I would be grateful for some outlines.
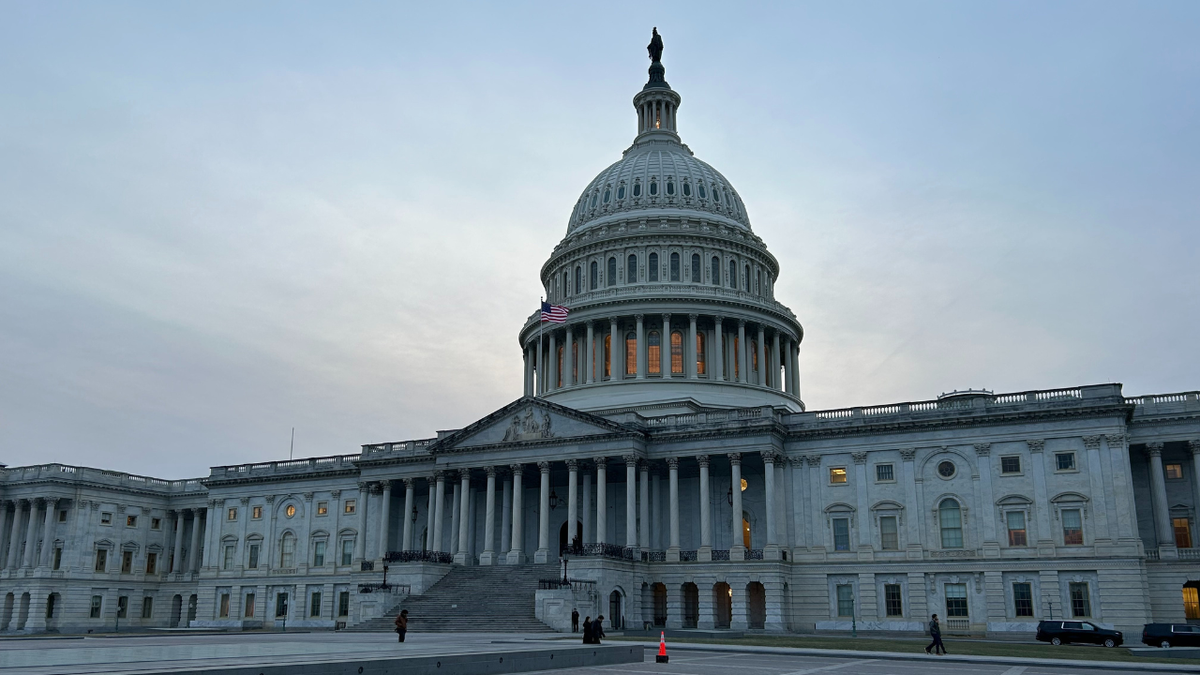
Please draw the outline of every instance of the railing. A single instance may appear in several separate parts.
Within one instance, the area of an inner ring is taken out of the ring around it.
[[[390,593],[394,595],[407,595],[411,594],[411,586],[407,584],[366,583],[362,583],[358,585],[359,593],[366,594],[380,592]]]
[[[280,473],[309,473],[341,469],[347,470],[357,468],[352,463],[360,458],[358,454],[301,459],[237,465],[218,466],[211,469],[210,478],[217,479],[231,479],[244,477],[268,475]]]
[[[1192,548],[1181,548],[1177,550],[1179,559],[1186,560],[1200,560],[1200,549]]]
[[[1159,550],[1155,549],[1147,549],[1145,552],[1145,556],[1148,561],[1156,561],[1160,560]]]
[[[449,563],[453,563],[453,555],[447,552],[434,551],[408,550],[387,552],[383,557],[383,561],[388,563],[399,562],[416,562]]]
[[[951,618],[947,617],[945,621],[945,627],[948,632],[965,633],[970,631],[970,618]]]
[[[1167,394],[1153,395],[1147,395],[1136,397],[1125,397],[1125,403],[1130,404],[1143,406],[1167,403],[1184,403],[1200,399],[1200,392],[1196,391]]]
[[[389,443],[363,445],[361,456],[367,459],[370,455],[381,454],[415,456],[428,454],[427,447],[437,440],[436,438],[402,441]]]
[[[373,561],[361,561],[361,567],[360,571],[366,572],[369,571],[374,571],[375,566]]]
[[[813,413],[818,420],[836,420],[939,410],[949,410],[984,406],[1065,400],[1079,400],[1083,398],[1082,390],[1078,388],[1044,390],[994,395],[987,393],[960,398],[948,397],[941,399],[819,411]],[[1158,396],[1153,398],[1174,401],[1185,400],[1186,394]],[[1141,399],[1126,399],[1128,403]]]
[[[694,550],[681,550],[679,553],[679,560],[682,562],[694,562],[698,560],[698,551]]]
[[[641,553],[641,558],[642,562],[666,562],[666,555],[665,551],[659,550],[643,550]]]
[[[582,548],[582,552],[578,555],[590,557],[602,557],[629,560],[634,560],[634,549],[629,547],[624,547],[613,544],[585,544]]]
[[[730,561],[730,551],[727,549],[713,549],[711,553],[712,553],[711,558],[712,561]]]
[[[149,489],[176,492],[199,491],[205,488],[200,479],[167,480],[116,471],[70,466],[59,464],[45,464],[4,469],[0,468],[0,478],[7,480],[25,480],[61,478],[71,480],[91,480],[101,483],[118,483],[136,489]]]
[[[747,549],[745,560],[764,560],[764,554],[763,549]]]

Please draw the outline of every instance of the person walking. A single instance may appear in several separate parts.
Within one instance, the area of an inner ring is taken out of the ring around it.
[[[576,607],[572,612],[571,616],[572,628],[573,633],[579,632],[579,614]]]
[[[593,637],[593,623],[590,616],[585,618],[583,625],[583,644],[591,644]]]
[[[941,656],[946,654],[946,652],[941,638],[940,627],[937,614],[933,614],[931,620],[928,625],[930,634],[933,642],[924,649],[927,654],[937,654],[937,650],[940,649]]]
[[[407,630],[408,618],[408,610],[406,609],[401,611],[394,621],[396,631],[398,635],[398,642],[403,643],[405,640]]]
[[[593,637],[592,644],[601,644],[601,638],[606,637],[602,626],[604,619],[604,615],[598,615],[597,619],[592,624],[592,635]]]

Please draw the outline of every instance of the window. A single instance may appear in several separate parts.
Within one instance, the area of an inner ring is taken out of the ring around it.
[[[98,549],[96,552],[94,571],[98,572],[102,572],[106,571],[108,549]]]
[[[659,258],[657,253],[650,253],[648,257],[647,270],[647,280],[651,282],[657,282],[659,278],[658,262]]]
[[[761,270],[755,270],[755,292],[760,295],[762,294],[761,274]]]
[[[592,197],[591,198],[589,206],[590,208],[594,208],[596,206],[598,195],[597,193],[593,193]]]
[[[946,613],[947,617],[969,617],[966,584],[955,584],[949,583],[945,585]]]
[[[57,546],[54,550],[53,559],[53,563],[52,570],[58,570],[61,568],[62,554],[62,548]]]
[[[290,518],[294,516],[297,510],[295,505],[289,504],[285,509],[285,516]]]
[[[90,610],[89,614],[90,618],[101,618],[102,596],[98,595],[91,596]]]
[[[635,198],[641,196],[641,186],[640,181],[635,181],[634,185],[632,189],[632,193]]]
[[[340,565],[347,566],[352,564],[354,540],[350,539],[342,540],[341,561]]]
[[[710,271],[711,275],[710,284],[717,286],[721,285],[720,261],[718,257],[714,256],[711,260],[711,269]]]
[[[342,591],[339,593],[338,604],[338,616],[348,616],[349,612],[349,591]]]
[[[714,186],[712,190],[713,198],[714,202],[720,202],[720,189]]]
[[[658,187],[656,181],[652,180],[649,185],[649,195],[653,196],[658,194]]]
[[[937,466],[937,472],[939,476],[946,479],[951,478],[956,475],[956,466],[952,461],[946,460],[941,462]]]
[[[1021,473],[1021,462],[1019,456],[1005,456],[1001,458],[1001,470],[1002,474],[1017,474]]]
[[[227,521],[236,521],[238,509],[236,507],[232,507],[227,510]]]
[[[685,197],[691,197],[691,188],[690,183],[685,181],[682,186],[682,192]]]
[[[347,499],[344,504],[344,514],[354,514],[356,510],[356,499]]]
[[[1088,583],[1084,582],[1073,582],[1069,584],[1069,590],[1072,613],[1072,617],[1077,618],[1090,617],[1090,601]]]
[[[744,268],[744,277],[743,275],[744,288],[747,292],[751,292],[753,290],[751,287],[751,281],[750,266],[747,264]]]
[[[622,201],[625,197],[625,187],[623,184],[618,187],[617,194],[617,199]]]
[[[295,566],[295,551],[296,539],[294,535],[289,532],[284,534],[281,539],[280,562],[280,567],[285,568],[290,568]]]
[[[117,618],[126,618],[128,609],[128,596],[118,596]]]
[[[1024,512],[1018,511],[1010,511],[1005,514],[1005,518],[1008,531],[1008,538],[1009,546],[1016,547],[1020,547],[1027,546],[1026,519]]]
[[[854,616],[854,602],[853,587],[849,584],[840,584],[836,586],[837,610],[839,617],[850,617]]]
[[[121,573],[126,574],[132,573],[133,551],[122,551]]]
[[[701,283],[701,263],[699,254],[693,254],[691,257],[691,281],[694,283]]]
[[[699,197],[703,199],[707,197],[706,190],[705,186],[702,184],[698,184],[698,191]]]
[[[141,619],[148,619],[152,618],[153,612],[153,597],[145,596],[143,599],[141,615]]]
[[[112,521],[112,514],[107,512],[102,512],[100,521],[102,525],[111,525]]]
[[[730,259],[729,264],[729,284],[730,288],[736,289],[738,287],[736,261]]]
[[[1033,617],[1032,587],[1031,583],[1013,583],[1013,592],[1014,612],[1016,617]]]
[[[938,511],[941,536],[941,546],[945,549],[963,547],[961,508],[957,501],[947,498],[940,503]]]
[[[625,339],[625,349],[626,355],[625,374],[631,376],[637,374],[637,345],[636,334],[633,332],[627,332]]]
[[[255,615],[256,593],[247,593],[244,602],[244,617],[254,617]]]
[[[223,561],[222,568],[228,570],[233,568],[236,549],[235,545],[226,545],[224,548]]]
[[[829,482],[832,484],[843,484],[847,483],[847,472],[845,467],[831,467],[829,471]]]
[[[635,254],[630,254],[627,258],[626,283],[629,284],[636,283],[638,278],[637,257]]]
[[[1061,517],[1063,532],[1064,545],[1083,545],[1083,540],[1081,511],[1078,509],[1064,509],[1061,513]]]
[[[313,591],[310,596],[309,617],[319,618],[321,615],[321,591]],[[607,200],[607,191],[606,193],[606,202]]]
[[[670,277],[670,281],[677,282],[681,280],[681,266],[679,254],[673,252],[670,256],[669,271]]]
[[[834,539],[834,551],[849,551],[849,518],[836,518],[832,520]]]
[[[1188,518],[1184,517],[1182,518],[1173,518],[1172,521],[1175,537],[1175,544],[1177,548],[1192,548],[1192,542],[1190,532],[1190,522]]]
[[[898,537],[897,516],[884,516],[879,518],[881,538],[881,550],[898,550]]]
[[[648,374],[661,374],[661,337],[659,331],[650,331],[647,336],[648,346],[648,366],[647,370]]]
[[[252,519],[262,519],[262,506],[254,506],[250,508],[252,509],[251,514]]]
[[[1075,458],[1075,453],[1071,452],[1065,453],[1056,453],[1055,455],[1057,471],[1072,471],[1076,469]]]
[[[599,283],[598,279],[599,271],[598,264],[595,260],[590,263],[589,290],[597,290]]]
[[[612,336],[611,333],[604,336],[603,347],[603,376],[610,378],[612,374],[611,370],[612,360]]]
[[[285,592],[279,592],[277,596],[275,614],[276,618],[285,618],[288,613],[288,594]]]
[[[158,552],[151,552],[147,554],[146,574],[156,574],[157,570],[157,564]],[[57,552],[61,552],[61,549],[57,549]]]
[[[256,543],[249,545],[248,562],[248,568],[253,569],[257,569],[259,560],[260,545]]]
[[[611,196],[611,189],[607,187],[606,188],[603,194],[603,203],[608,204],[610,200]]]
[[[899,617],[903,616],[903,610],[901,588],[900,584],[885,584],[884,588],[885,604],[885,614],[889,617]]]
[[[57,515],[58,523],[65,523],[67,520],[67,510],[60,510]],[[152,522],[156,522],[160,519],[155,518]],[[157,530],[157,527],[153,528]]]
[[[219,618],[226,618],[229,616],[230,606],[230,594],[226,593],[222,593],[220,596],[219,605]]]
[[[316,515],[321,516],[327,515],[328,511],[328,502],[322,501],[317,502]]]
[[[138,517],[133,515],[128,515],[126,521],[126,527],[135,528],[137,527]]]
[[[1193,620],[1200,619],[1200,590],[1193,586],[1185,586],[1182,590],[1185,613],[1185,619]]]
[[[615,257],[609,257],[607,265],[607,273],[606,286],[612,286],[616,284],[617,278],[617,261]]]
[[[151,530],[161,530],[161,518],[155,517],[151,519]],[[60,517],[59,522],[65,522],[65,511],[60,513]]]
[[[557,375],[557,379],[556,386],[561,388],[563,385],[563,367],[564,345],[558,345],[556,352],[556,366],[555,371]]]
[[[579,294],[582,290],[582,276],[581,269],[578,265],[575,269],[574,278],[574,294]]]
[[[706,375],[705,362],[705,334],[702,332],[697,332],[696,337],[696,353],[697,357],[696,366],[696,371],[697,375]]]
[[[878,464],[876,467],[876,478],[877,482],[891,482],[895,480],[893,464]]]
[[[683,335],[681,331],[674,331],[670,333],[671,363],[671,374],[683,374]]]
[[[314,548],[313,565],[316,567],[324,566],[325,562],[326,542],[322,541],[318,541],[314,543]]]
[[[675,195],[675,186],[673,181],[668,180],[666,184],[666,195]]]
[[[1183,478],[1182,464],[1168,464],[1165,466],[1166,478],[1176,480]]]

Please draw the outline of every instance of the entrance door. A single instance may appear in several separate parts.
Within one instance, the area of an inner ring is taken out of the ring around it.
[[[759,582],[750,582],[747,586],[747,596],[749,620],[749,627],[753,629],[761,629],[765,628],[766,611],[765,602],[765,590],[763,585]]]
[[[724,582],[719,582],[713,586],[713,595],[714,627],[719,628],[726,629],[730,628],[732,615],[732,598],[730,586]]]
[[[561,555],[566,552],[570,552],[569,549],[573,542],[568,539],[568,523],[564,522],[560,527],[559,538],[559,554]],[[582,547],[582,523],[577,520],[576,527],[576,532],[575,536],[578,537],[578,542]]]
[[[653,625],[656,627],[665,627],[667,620],[667,589],[664,583],[656,583],[652,586],[653,596]]]
[[[689,582],[682,585],[683,603],[683,628],[697,628],[699,615],[698,592],[698,588],[695,583]]]
[[[172,597],[172,602],[170,618],[170,627],[174,628],[179,626],[182,610],[182,595],[177,594]]]
[[[190,627],[190,622],[196,620],[197,604],[197,596],[194,595],[189,596],[187,614],[188,624]]]
[[[615,630],[622,628],[624,624],[622,616],[622,597],[619,591],[615,590],[610,593],[609,601],[610,603],[610,626]]]

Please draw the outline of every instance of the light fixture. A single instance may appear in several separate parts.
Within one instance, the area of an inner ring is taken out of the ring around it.
[[[411,519],[414,524],[417,521],[418,517],[418,511],[417,507],[414,506],[412,510]]]
[[[549,496],[549,501],[550,509],[553,510],[557,507],[559,500],[553,488]]]

